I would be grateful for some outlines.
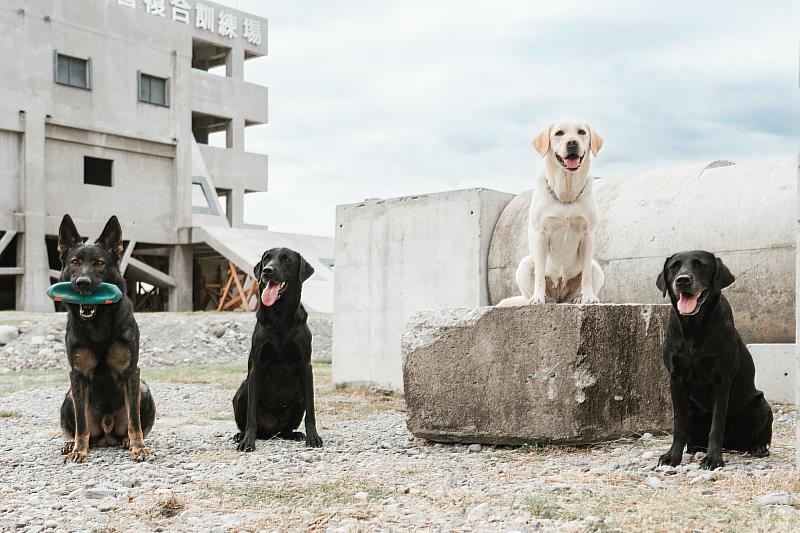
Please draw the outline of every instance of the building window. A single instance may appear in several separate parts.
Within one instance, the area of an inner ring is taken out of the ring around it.
[[[84,184],[94,185],[108,187],[112,187],[112,178],[113,160],[104,159],[84,156]]]
[[[89,59],[83,59],[69,56],[56,52],[54,54],[54,70],[55,82],[58,84],[85,89],[91,89],[91,63]]]
[[[139,79],[138,83],[139,91],[139,101],[161,106],[169,106],[169,79],[152,76],[139,72]]]

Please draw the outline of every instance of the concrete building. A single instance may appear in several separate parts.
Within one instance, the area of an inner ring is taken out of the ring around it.
[[[531,192],[514,195],[481,189],[341,206],[337,211],[335,303],[333,377],[336,383],[367,381],[393,388],[402,388],[400,340],[408,317],[420,310],[436,307],[472,307],[492,304],[515,293],[514,272],[521,257],[528,253],[527,224]],[[726,292],[735,312],[738,329],[747,343],[787,343],[795,338],[795,290],[797,159],[790,157],[750,164],[704,163],[598,180],[594,191],[601,211],[595,256],[606,272],[606,283],[598,297],[605,303],[663,303],[654,281],[667,256],[680,250],[700,248],[719,253],[738,279]],[[778,366],[763,366],[762,378],[767,384]]]
[[[53,310],[44,292],[60,267],[55,249],[59,221],[68,212],[89,239],[97,236],[108,217],[116,213],[123,225],[126,248],[123,266],[132,291],[149,289],[150,309],[188,310],[199,308],[203,287],[221,283],[219,265],[229,261],[249,273],[263,250],[278,242],[297,248],[318,270],[314,280],[322,286],[311,308],[331,310],[333,239],[271,234],[265,227],[244,229],[244,194],[267,189],[268,156],[245,151],[246,128],[267,123],[267,88],[244,81],[245,62],[267,54],[267,20],[210,2],[189,0],[85,0],[77,3],[54,0],[7,0],[0,4],[0,41],[4,50],[4,75],[0,81],[0,255],[0,309]]]

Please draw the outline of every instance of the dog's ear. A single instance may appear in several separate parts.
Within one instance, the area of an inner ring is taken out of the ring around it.
[[[116,216],[112,216],[107,222],[102,232],[95,242],[97,244],[108,250],[118,259],[122,256],[123,251],[122,234],[122,228]]]
[[[550,148],[550,132],[553,125],[549,126],[543,131],[533,140],[532,144],[539,154],[543,157],[546,155]]]
[[[314,273],[314,269],[302,256],[298,254],[299,260],[299,278],[301,283],[307,280]]]
[[[594,128],[589,127],[590,139],[590,149],[595,158],[603,146],[604,142],[602,136],[593,129]]]
[[[662,297],[666,297],[667,291],[667,265],[671,257],[668,257],[665,261],[662,270],[659,274],[656,281],[656,285],[658,289],[662,292]]]
[[[65,214],[60,224],[57,249],[60,257],[63,257],[71,249],[78,244],[83,242],[81,237],[70,215]]]
[[[714,286],[717,290],[721,290],[731,285],[735,280],[735,276],[730,271],[720,258],[716,258],[716,271],[714,279]]]
[[[257,281],[258,279],[259,281],[262,272],[263,254],[261,260],[254,266],[253,275]]]

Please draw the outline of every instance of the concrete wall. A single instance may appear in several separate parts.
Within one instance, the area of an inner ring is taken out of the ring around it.
[[[762,162],[705,168],[702,164],[648,172],[628,177],[599,179],[594,184],[601,215],[597,236],[596,255],[606,274],[606,284],[599,296],[603,303],[661,303],[663,297],[654,284],[667,256],[688,249],[705,249],[720,255],[737,278],[736,283],[725,291],[734,309],[738,329],[747,343],[793,342],[795,335],[795,202],[797,191],[797,160],[791,157]],[[514,281],[514,272],[521,257],[528,254],[527,221],[531,192],[516,197],[500,217],[489,253],[489,287],[492,303],[517,292]]]
[[[771,402],[795,404],[795,344],[777,344],[751,344],[746,345],[753,358],[756,372],[755,377],[756,387],[764,393],[766,399]]]
[[[337,207],[336,256],[334,300],[333,379],[336,383],[370,382],[396,389],[402,388],[402,369],[400,342],[406,321],[414,312],[431,307],[471,307],[488,304],[486,256],[491,235],[499,214],[512,195],[486,189],[474,189],[386,200],[373,200]]]

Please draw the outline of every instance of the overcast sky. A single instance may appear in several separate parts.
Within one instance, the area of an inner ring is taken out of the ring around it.
[[[606,145],[593,165],[594,175],[611,176],[686,163],[728,159],[740,162],[795,155],[800,137],[798,74],[800,2],[574,1],[570,2],[427,0],[384,1],[366,0],[221,0],[225,3],[269,18],[269,56],[246,65],[246,80],[270,87],[270,123],[247,133],[247,149],[269,154],[269,192],[247,196],[246,222],[266,224],[278,231],[334,235],[335,205],[363,200],[473,187],[519,192],[530,189],[542,163],[529,142],[555,118],[572,117],[588,120],[605,139]]]

